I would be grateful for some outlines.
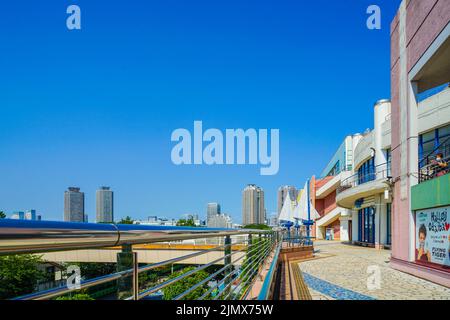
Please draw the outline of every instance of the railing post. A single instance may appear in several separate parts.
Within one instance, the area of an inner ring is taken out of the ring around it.
[[[248,242],[247,254],[248,264],[251,265],[252,263],[253,249],[253,238],[252,234],[248,234]],[[248,253],[249,251],[252,253]]]
[[[224,259],[224,263],[226,267],[224,271],[225,276],[232,272],[232,267],[231,263],[232,259],[231,255],[232,249],[231,243],[231,239],[230,235],[225,237],[224,250],[224,254],[225,258]],[[224,292],[224,296],[227,296],[230,290],[229,284],[232,280],[231,277],[227,277],[225,283],[224,282],[225,287],[228,287],[226,292]]]
[[[133,256],[133,300],[139,300],[139,273],[138,271],[139,267],[138,260],[138,253],[136,252],[132,252]]]
[[[126,245],[122,245],[122,251],[117,254],[117,270],[118,272],[131,269],[134,269],[134,260],[132,248],[132,245],[124,244]],[[121,300],[131,297],[129,296],[134,296],[133,291],[134,293],[134,274],[131,276],[122,277],[117,280],[117,299]]]

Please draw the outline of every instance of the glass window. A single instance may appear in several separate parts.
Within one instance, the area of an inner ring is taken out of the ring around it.
[[[450,152],[450,125],[437,129],[430,131],[419,136],[419,152],[420,168],[427,164],[426,158],[434,153],[441,152],[446,153]]]
[[[434,130],[423,134],[422,135],[422,139],[424,143],[427,142],[436,140],[435,139],[435,132]]]
[[[375,180],[375,172],[374,159],[372,156],[372,158],[363,163],[359,169],[358,170],[358,180],[359,184],[362,184],[370,181]]]
[[[334,176],[340,173],[340,161],[338,160],[334,166],[328,174],[327,176]]]
[[[391,176],[391,149],[387,149],[386,152],[387,169],[387,175],[390,176]]]
[[[444,127],[438,129],[439,131],[439,136],[440,138],[448,136],[450,136],[450,125],[448,125]]]
[[[429,155],[433,152],[435,148],[435,144],[434,140],[429,142],[423,143],[422,151],[424,156],[428,156]]]

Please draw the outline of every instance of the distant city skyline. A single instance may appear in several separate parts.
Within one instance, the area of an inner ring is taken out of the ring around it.
[[[14,211],[34,208],[47,220],[62,220],[64,210],[63,193],[67,186],[78,186],[85,194],[85,213],[93,223],[96,218],[96,189],[103,184],[114,189],[114,219],[119,220],[127,215],[139,220],[154,215],[176,218],[187,211],[203,215],[208,202],[219,201],[236,223],[242,220],[242,189],[251,182],[264,189],[267,212],[277,212],[277,189],[283,185],[301,186],[312,173],[320,174],[344,137],[372,126],[371,107],[374,101],[390,97],[390,25],[400,1],[382,3],[382,30],[368,30],[366,26],[368,1],[333,2],[328,0],[286,2],[282,6],[266,0],[255,2],[232,0],[225,3],[202,0],[187,4],[182,1],[132,1],[125,9],[121,3],[99,0],[83,3],[83,28],[80,32],[68,31],[64,23],[65,7],[48,2],[40,3],[38,7],[10,1],[2,6],[0,35],[7,50],[2,50],[0,86],[0,175],[5,183],[0,184],[0,209],[10,214]],[[178,128],[191,128],[194,121],[202,121],[206,128],[279,129],[280,157],[278,175],[260,176],[260,165],[230,166],[175,166],[171,160],[171,133]]]

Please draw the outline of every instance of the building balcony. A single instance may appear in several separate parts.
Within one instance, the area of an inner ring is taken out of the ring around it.
[[[376,195],[382,193],[389,188],[390,174],[390,164],[386,163],[375,167],[371,171],[364,175],[356,174],[343,181],[337,191],[336,202],[338,206],[348,209],[353,209],[357,200]]]
[[[337,175],[335,176],[322,186],[316,191],[316,199],[322,199],[326,197],[338,188],[341,184],[341,182],[351,176],[351,171],[342,171]]]
[[[450,172],[449,168],[450,156],[450,138],[448,138],[432,152],[421,160],[419,162],[419,183],[423,183],[423,182],[437,178],[447,174]],[[443,157],[441,161],[437,161],[436,158],[437,154],[439,154]]]
[[[345,209],[338,207],[337,207],[316,221],[317,226],[320,227],[326,226],[330,224],[340,218],[342,212],[346,210]]]

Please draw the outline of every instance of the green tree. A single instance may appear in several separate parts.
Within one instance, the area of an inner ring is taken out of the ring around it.
[[[88,263],[82,262],[77,264],[80,268],[80,272],[83,278],[86,279],[90,279],[106,275],[108,275],[117,271],[117,268],[115,263]]]
[[[193,218],[194,217],[189,217],[191,218],[183,219],[178,220],[177,224],[175,225],[179,226],[192,227],[196,227],[195,222]]]
[[[79,293],[77,294],[66,296],[62,296],[55,299],[57,300],[95,300],[88,294],[83,293]]]
[[[0,299],[8,299],[27,294],[32,293],[40,280],[44,279],[45,275],[38,267],[43,262],[40,256],[28,254],[23,255],[12,255],[0,257]]]
[[[0,211],[0,219],[5,219],[6,218],[6,214],[2,211]]]
[[[129,216],[125,216],[127,217],[121,219],[118,223],[119,224],[133,224],[134,220]]]
[[[142,290],[156,285],[158,281],[158,274],[151,270],[152,271],[144,272],[139,274],[139,286]]]
[[[251,225],[247,225],[242,228],[245,229],[249,229],[266,230],[272,230],[272,227],[269,226],[264,224],[249,224]]]
[[[207,278],[209,274],[203,270],[197,272],[192,275],[182,279],[178,281],[173,284],[168,286],[163,289],[164,300],[173,300],[177,296]],[[198,298],[204,294],[208,289],[207,283],[198,288],[191,292],[182,299],[185,300],[194,300]],[[180,276],[194,269],[194,267],[189,267],[174,273],[168,279],[172,279]]]

